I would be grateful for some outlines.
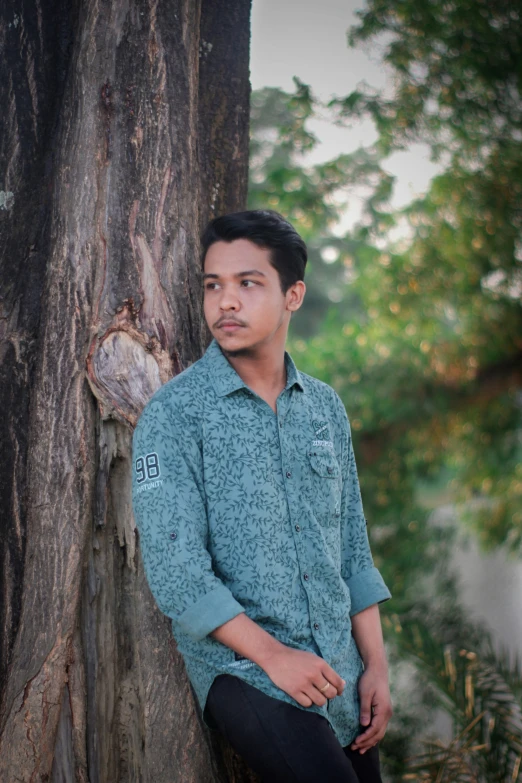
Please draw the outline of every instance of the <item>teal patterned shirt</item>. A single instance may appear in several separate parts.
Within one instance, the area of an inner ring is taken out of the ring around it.
[[[216,675],[231,673],[273,697],[325,716],[344,747],[359,734],[359,703],[357,684],[364,667],[351,631],[351,616],[367,607],[392,597],[372,559],[363,510],[348,417],[338,394],[328,385],[298,370],[289,353],[285,350],[286,385],[276,401],[277,413],[240,378],[214,338],[202,357],[157,390],[143,410],[133,436],[133,506],[147,582],[160,610],[172,620],[172,631],[208,727],[216,728],[205,708],[208,691]],[[275,685],[259,665],[240,656],[209,633],[242,612],[285,645],[321,655],[346,682],[344,693],[320,706],[303,707]]]

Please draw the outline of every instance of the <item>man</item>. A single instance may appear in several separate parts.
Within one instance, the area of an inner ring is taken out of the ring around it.
[[[306,244],[288,222],[272,210],[254,210],[217,217],[209,224],[202,237],[205,318],[213,338],[203,357],[165,384],[152,397],[139,420],[133,437],[133,501],[147,581],[160,609],[172,619],[172,630],[208,726],[219,729],[254,771],[271,783],[376,783],[380,781],[378,746],[392,712],[378,604],[391,596],[372,560],[362,506],[348,418],[340,398],[329,385],[298,371],[285,346],[290,317],[301,306],[305,292]]]

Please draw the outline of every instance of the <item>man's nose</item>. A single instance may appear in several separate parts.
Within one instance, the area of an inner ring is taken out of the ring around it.
[[[240,306],[239,300],[232,290],[225,288],[223,288],[220,304],[220,308],[223,310],[227,310],[231,309],[238,310]]]

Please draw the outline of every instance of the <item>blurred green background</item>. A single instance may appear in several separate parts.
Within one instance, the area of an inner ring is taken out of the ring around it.
[[[375,560],[394,596],[381,608],[390,660],[395,714],[382,746],[386,781],[522,781],[522,671],[516,646],[496,637],[493,626],[463,603],[459,580],[466,565],[465,543],[484,552],[484,564],[492,573],[487,592],[511,565],[522,561],[522,15],[513,2],[369,1],[348,33],[350,47],[377,47],[390,78],[380,91],[362,84],[348,94],[324,100],[314,95],[314,87],[295,77],[293,91],[266,86],[252,92],[249,208],[269,206],[291,220],[309,246],[304,307],[292,318],[289,348],[299,368],[330,383],[341,395],[350,419],[363,499]],[[390,155],[420,142],[427,145],[438,172],[423,195],[398,208],[393,204],[394,178],[385,167]],[[316,118],[342,129],[371,118],[375,131],[373,143],[318,163],[308,162],[320,141],[310,128]],[[515,601],[522,625],[522,579],[513,578],[495,598],[499,611]],[[338,230],[353,193],[363,194],[363,209],[348,230]]]

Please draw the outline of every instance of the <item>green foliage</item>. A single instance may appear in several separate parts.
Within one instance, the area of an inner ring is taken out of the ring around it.
[[[370,113],[379,131],[381,148],[387,152],[420,137],[432,144],[436,156],[448,150],[459,160],[473,163],[489,158],[492,150],[507,150],[512,143],[519,144],[522,125],[522,13],[511,0],[499,0],[493,3],[482,0],[435,0],[421,4],[412,0],[370,0],[366,8],[358,12],[361,23],[350,31],[349,42],[351,46],[367,42],[386,41],[384,59],[392,69],[395,84],[392,96],[385,98],[366,89],[359,89],[347,97],[336,101],[342,112],[348,115]]]
[[[381,32],[389,36],[385,58],[395,68],[396,88],[392,97],[373,96],[363,89],[331,103],[331,110],[350,119],[370,110],[381,135],[376,149],[363,149],[318,166],[306,167],[299,156],[317,142],[306,130],[306,121],[320,109],[309,88],[296,80],[296,96],[272,89],[254,95],[251,206],[267,204],[291,218],[308,242],[310,253],[305,304],[292,323],[290,347],[298,353],[302,369],[333,383],[346,403],[362,460],[364,500],[371,508],[370,520],[380,527],[394,517],[423,527],[423,516],[412,501],[415,482],[444,468],[452,471],[450,490],[464,520],[477,530],[484,547],[505,544],[515,552],[522,551],[522,487],[520,438],[522,357],[522,130],[518,108],[521,69],[513,71],[513,53],[520,42],[518,16],[504,46],[505,23],[513,11],[479,4],[472,15],[466,5],[431,3],[421,9],[414,2],[371,2],[351,40],[370,40]],[[387,205],[393,180],[382,172],[380,156],[413,140],[429,141],[436,156],[442,143],[449,156],[447,169],[434,180],[427,195],[395,213]],[[365,186],[368,196],[362,222],[343,237],[331,233],[353,187]],[[495,50],[493,69],[483,69],[482,58]],[[392,243],[389,231],[399,231],[402,240]],[[457,73],[466,73],[463,88]],[[423,97],[412,104],[413,94]]]
[[[452,503],[460,520],[473,529],[483,547],[506,546],[515,556],[522,553],[522,127],[522,14],[511,2],[370,0],[350,38],[352,44],[380,42],[393,73],[393,90],[379,95],[364,85],[324,107],[297,78],[295,94],[267,88],[253,94],[250,207],[271,206],[290,219],[306,240],[310,251],[303,308],[292,318],[289,347],[301,369],[332,384],[343,398],[350,420],[374,558],[391,588],[394,599],[382,608],[397,655],[413,657],[444,710],[453,717],[455,732],[453,742],[428,744],[425,755],[411,750],[409,737],[421,730],[406,712],[395,718],[392,741],[385,740],[386,765],[393,780],[454,781],[517,781],[520,777],[522,730],[520,723],[521,678],[519,669],[494,649],[486,632],[467,622],[455,602],[453,585],[440,572],[440,563],[450,561],[453,529],[434,526],[429,514],[436,503]],[[383,170],[386,155],[415,141],[426,142],[445,169],[433,180],[426,195],[399,211],[389,205],[394,180]],[[316,166],[306,165],[303,155],[318,143],[306,123],[320,112],[340,124],[371,115],[380,134],[376,145]],[[361,222],[342,237],[334,228],[355,188],[366,190],[366,203]]]
[[[315,136],[307,131],[305,121],[317,115],[318,102],[308,87],[295,78],[296,92],[290,94],[276,88],[264,88],[252,94],[251,109],[250,179],[248,208],[271,208],[283,213],[293,224],[308,244],[308,262],[306,272],[307,293],[304,307],[294,318],[291,329],[296,336],[309,337],[321,330],[321,323],[334,302],[342,315],[353,314],[359,303],[345,285],[348,269],[339,260],[347,257],[359,243],[348,237],[338,238],[331,232],[348,202],[347,187],[355,181],[366,184],[373,194],[366,209],[370,212],[390,194],[392,178],[382,171],[376,154],[366,150],[359,150],[351,155],[342,155],[323,164],[308,166],[303,164],[303,153],[312,150],[318,142]]]
[[[374,352],[385,354],[387,368],[396,373],[397,356],[401,356],[399,379],[409,370],[409,385],[401,383],[402,409],[415,408],[422,418],[413,440],[418,472],[424,459],[427,472],[441,463],[454,469],[454,499],[461,504],[479,496],[482,501],[462,510],[462,517],[477,530],[484,546],[506,543],[513,551],[522,552],[522,500],[520,430],[521,418],[522,306],[522,15],[510,2],[430,2],[420,5],[412,0],[371,0],[360,14],[361,23],[350,31],[350,43],[385,41],[384,58],[394,72],[394,93],[385,97],[363,87],[346,98],[330,102],[341,120],[370,114],[379,130],[378,150],[384,155],[418,140],[430,144],[433,157],[446,160],[446,170],[433,181],[428,193],[397,214],[375,211],[373,222],[356,232],[359,238],[387,248],[380,254],[359,256],[353,289],[360,297],[372,325],[362,324],[368,344],[367,363]],[[392,220],[407,238],[394,247],[385,236]],[[361,417],[364,432],[370,422]],[[390,397],[400,390],[396,383]]]

